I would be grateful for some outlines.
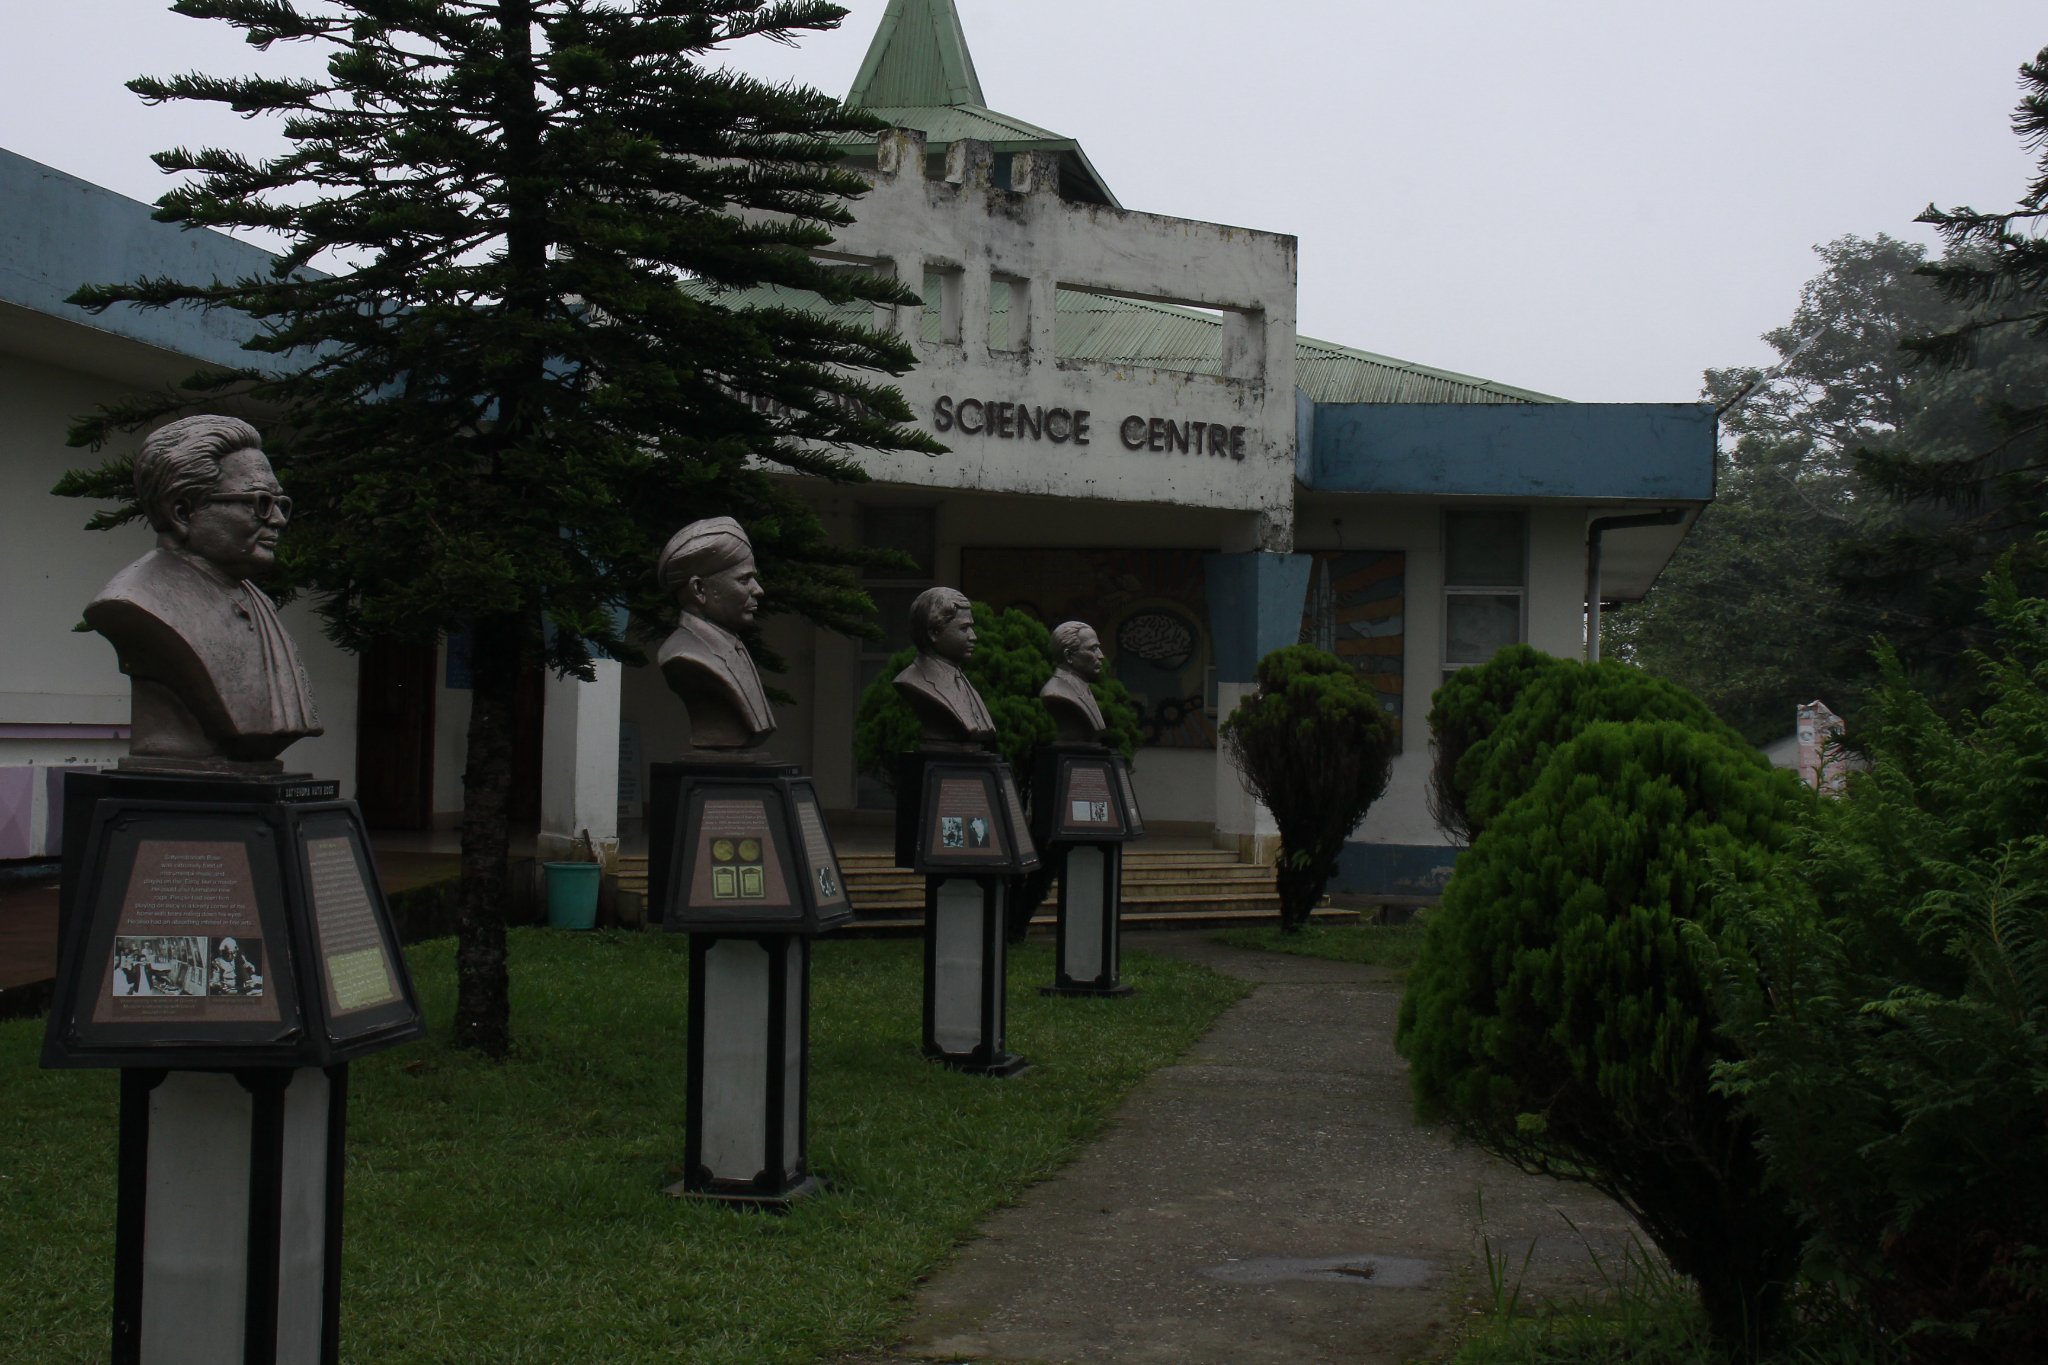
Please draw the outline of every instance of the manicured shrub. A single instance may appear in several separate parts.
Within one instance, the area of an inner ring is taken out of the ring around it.
[[[1761,1123],[1772,1178],[1806,1220],[1808,1272],[1915,1360],[2031,1363],[2048,1355],[2048,872],[2048,602],[2017,598],[2008,582],[1994,582],[1990,610],[2000,654],[1974,660],[1990,700],[1980,714],[1944,719],[1908,684],[1894,657],[1881,650],[1882,685],[1861,714],[1858,739],[1871,765],[1809,818],[1798,875],[1747,897],[1746,930],[1758,945],[1756,958],[1731,958],[1723,1013],[1746,1055],[1723,1068],[1723,1083]]]
[[[1744,739],[1686,690],[1626,664],[1555,659],[1522,647],[1502,651],[1474,684],[1455,688],[1456,676],[1439,691],[1431,716],[1438,747],[1437,782],[1446,789],[1435,804],[1454,814],[1453,830],[1475,839],[1506,805],[1530,789],[1551,753],[1590,725],[1606,722],[1670,720],[1746,749]],[[1452,749],[1460,750],[1447,768],[1446,756]]]
[[[1224,742],[1249,791],[1267,807],[1279,827],[1282,847],[1274,869],[1283,930],[1295,932],[1307,921],[1335,870],[1344,842],[1387,786],[1396,736],[1393,720],[1383,711],[1371,686],[1335,655],[1298,644],[1269,653],[1256,667],[1257,691],[1244,698],[1220,728]]]
[[[1711,1068],[1732,1056],[1718,1034],[1712,955],[1700,943],[1729,935],[1716,901],[1722,884],[1758,882],[1791,838],[1793,812],[1812,797],[1746,746],[1674,721],[1590,724],[1552,754],[1528,790],[1499,811],[1458,863],[1410,980],[1396,1032],[1422,1113],[1448,1118],[1485,1147],[1528,1169],[1589,1182],[1630,1210],[1676,1269],[1696,1280],[1715,1335],[1736,1354],[1753,1353],[1774,1321],[1797,1250],[1796,1225],[1779,1198],[1766,1190],[1753,1126],[1730,1097],[1714,1090]]]
[[[1566,666],[1566,661],[1524,644],[1501,649],[1485,664],[1462,669],[1444,681],[1434,694],[1428,720],[1431,735],[1432,761],[1428,797],[1430,813],[1440,828],[1460,843],[1470,844],[1478,832],[1471,824],[1458,772],[1472,746],[1492,733],[1526,687],[1548,671]]]

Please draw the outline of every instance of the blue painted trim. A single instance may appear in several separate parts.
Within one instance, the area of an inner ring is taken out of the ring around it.
[[[1305,483],[1315,491],[1525,498],[1604,498],[1704,504],[1713,497],[1716,424],[1711,406],[1694,404],[1317,404],[1310,426],[1312,446]]]
[[[216,366],[282,368],[278,357],[251,354],[240,347],[254,325],[243,315],[224,309],[208,314],[196,308],[141,309],[121,304],[95,315],[63,302],[77,287],[161,276],[188,281],[224,280],[269,273],[274,255],[211,230],[190,230],[155,221],[148,206],[0,148],[0,301]]]
[[[1435,898],[1441,895],[1462,848],[1445,846],[1389,844],[1348,841],[1339,857],[1338,869],[1328,888],[1333,893]]]
[[[1252,553],[1208,554],[1203,557],[1216,678],[1220,683],[1252,683],[1258,659],[1275,649],[1298,642],[1313,559],[1307,554]]]

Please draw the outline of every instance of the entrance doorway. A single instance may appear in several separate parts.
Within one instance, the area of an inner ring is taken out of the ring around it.
[[[359,662],[356,752],[357,800],[367,826],[374,830],[428,830],[432,824],[433,762],[437,650],[435,644],[377,640],[364,649]]]

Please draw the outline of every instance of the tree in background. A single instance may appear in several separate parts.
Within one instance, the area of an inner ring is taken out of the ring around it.
[[[1868,709],[1862,745],[1870,766],[1850,777],[1844,795],[1810,808],[1796,859],[1777,879],[1733,898],[1751,952],[1730,956],[1719,1009],[1734,1046],[1720,1082],[1759,1122],[1772,1181],[1805,1219],[1808,1275],[1836,1289],[1875,1339],[1904,1344],[1916,1361],[2038,1362],[2048,1338],[2048,1259],[2040,1234],[2048,1224],[2048,809],[2048,601],[2024,598],[2002,571],[1992,578],[1981,623],[1995,648],[1969,660],[1987,704],[1952,721],[1912,684],[1892,653],[1881,650],[1882,684]]]
[[[1702,699],[1755,744],[1788,732],[1796,704],[1818,697],[1845,711],[1870,680],[1866,639],[1884,621],[1880,608],[1844,598],[1834,575],[1839,557],[1874,515],[1856,467],[1857,451],[1893,448],[1927,405],[1938,377],[1900,348],[1903,341],[1957,322],[1962,314],[1919,271],[1926,262],[1923,248],[1882,234],[1873,240],[1846,236],[1816,249],[1826,268],[1805,285],[1790,323],[1764,336],[1781,359],[1770,369],[1743,367],[1708,371],[1703,396],[1723,412],[1716,495],[1644,601],[1603,615],[1603,652],[1666,678]]]
[[[157,163],[189,178],[159,201],[158,219],[191,227],[266,230],[287,243],[273,270],[234,281],[151,279],[79,290],[74,303],[233,309],[249,319],[251,366],[196,377],[185,394],[108,409],[76,432],[89,444],[171,412],[243,397],[271,413],[269,450],[300,511],[284,555],[289,578],[316,591],[330,633],[344,646],[470,631],[474,686],[465,775],[457,1031],[461,1043],[500,1056],[509,1040],[504,924],[515,694],[523,675],[542,665],[587,675],[595,652],[635,659],[624,608],[660,612],[652,558],[679,524],[723,512],[746,523],[777,607],[855,630],[868,603],[816,519],[770,470],[855,480],[859,449],[930,448],[896,390],[863,375],[903,373],[914,362],[903,342],[801,303],[915,303],[898,285],[814,259],[866,182],[833,166],[833,142],[878,125],[814,90],[772,86],[705,64],[714,49],[752,36],[780,42],[836,26],[845,11],[823,0],[331,0],[179,0],[178,13],[232,24],[253,44],[313,42],[331,55],[314,79],[179,77],[130,82],[147,101],[197,100],[283,117],[290,150],[257,162],[227,150],[166,151]],[[130,500],[123,463],[67,478],[59,491]],[[92,523],[111,526],[136,515],[131,502]]]
[[[1260,660],[1256,669],[1257,690],[1242,699],[1220,728],[1223,741],[1247,788],[1271,812],[1280,831],[1281,847],[1274,866],[1283,933],[1297,933],[1306,923],[1334,873],[1344,842],[1386,788],[1398,732],[1369,684],[1345,662],[1312,646],[1294,645],[1275,650]]]
[[[1023,609],[998,611],[979,601],[971,603],[977,634],[976,650],[962,667],[986,703],[995,726],[997,749],[1010,766],[1028,809],[1038,750],[1056,738],[1056,725],[1037,693],[1054,671],[1056,657],[1047,627]],[[894,788],[896,759],[919,748],[922,730],[914,713],[893,687],[893,678],[915,659],[916,649],[905,649],[892,656],[860,697],[855,724],[855,765]],[[1109,728],[1103,742],[1128,759],[1134,754],[1141,732],[1129,689],[1106,672],[1089,685]],[[1020,939],[1057,874],[1048,862],[1037,872],[1011,879],[1007,931]]]
[[[1967,703],[1976,674],[1955,665],[1989,640],[1975,608],[1979,582],[2001,560],[2020,591],[2035,596],[2048,590],[2048,548],[2037,535],[2048,509],[2048,240],[2040,235],[2048,220],[2048,48],[2020,68],[2023,97],[2013,119],[2014,130],[2038,152],[2036,174],[2016,208],[2002,212],[1929,208],[1918,220],[1935,225],[1947,248],[1944,258],[1921,269],[1960,315],[1907,341],[1907,349],[1931,363],[1931,391],[1895,448],[1872,448],[1858,459],[1858,472],[1889,504],[1882,523],[1849,547],[1840,570],[1846,590],[1880,612],[1877,628],[1891,641],[1908,670],[1937,685],[1959,675]]]

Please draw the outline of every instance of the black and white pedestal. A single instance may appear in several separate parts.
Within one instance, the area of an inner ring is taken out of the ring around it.
[[[113,1357],[117,1365],[211,1365],[215,1362],[330,1363],[338,1359],[347,1068],[246,1069],[233,1072],[122,1070]]]
[[[1142,837],[1144,830],[1128,768],[1122,757],[1100,745],[1064,743],[1043,749],[1035,776],[1033,813],[1039,838],[1059,863],[1056,974],[1054,984],[1040,987],[1042,994],[1115,997],[1133,993],[1120,979],[1122,845]]]
[[[59,973],[42,1056],[46,1068],[121,1067],[113,1360],[124,1365],[332,1365],[338,1355],[347,1061],[420,1036],[421,1016],[354,803],[334,799],[334,784],[287,776],[208,776],[116,771],[68,778]]]
[[[811,780],[792,765],[728,763],[655,764],[653,806],[664,815],[654,831],[660,871],[651,877],[651,898],[667,931],[690,933],[685,1174],[667,1193],[779,1210],[823,1186],[809,1168],[807,1129],[810,938],[850,919],[852,910]]]
[[[929,749],[907,757],[898,767],[897,861],[925,874],[923,1050],[927,1057],[972,1074],[1005,1077],[1020,1074],[1029,1064],[1005,1047],[1007,950],[1005,912],[1009,878],[1039,866],[1039,859],[1010,767],[998,755],[981,749]]]
[[[1026,1060],[1006,1049],[1007,936],[1005,930],[1006,879],[1002,876],[933,874],[927,878],[924,942],[923,1055],[967,1073],[1001,1077],[1017,1075],[1029,1066]]]
[[[1055,983],[1040,987],[1042,994],[1077,996],[1118,996],[1131,994],[1134,988],[1120,980],[1120,924],[1122,849],[1120,843],[1070,843],[1056,848],[1060,860]]]
[[[684,1180],[668,1189],[669,1194],[702,1196],[778,1210],[820,1188],[820,1181],[809,1169],[807,1129],[809,976],[810,939],[799,934],[729,935],[691,934],[688,1076]]]

